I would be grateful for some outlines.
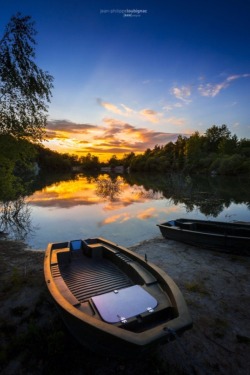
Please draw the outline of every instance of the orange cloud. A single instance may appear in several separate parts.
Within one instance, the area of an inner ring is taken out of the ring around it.
[[[155,111],[151,109],[144,109],[140,111],[140,115],[144,117],[147,120],[153,123],[158,123],[159,121],[159,116],[162,114],[160,114]]]
[[[121,213],[123,214],[114,215],[105,219],[99,223],[99,226],[101,226],[109,224],[116,222],[122,223],[130,219],[130,218],[129,214],[125,213]]]
[[[156,211],[156,209],[154,208],[149,208],[145,210],[144,211],[139,213],[136,217],[142,220],[148,219],[154,217],[156,217],[157,216]]]
[[[47,140],[45,146],[57,151],[84,155],[90,152],[100,157],[101,160],[105,160],[113,154],[123,155],[130,152],[143,152],[148,148],[153,148],[156,144],[160,145],[165,144],[171,141],[175,142],[180,133],[169,133],[157,131],[142,127],[137,127],[121,120],[113,118],[103,118],[103,124],[99,125],[86,124],[84,123],[80,124],[65,120],[49,121],[47,125]],[[166,123],[170,123],[179,126],[183,125],[184,119],[172,118],[166,119]],[[151,110],[147,110],[148,116],[154,116],[156,112]]]
[[[111,103],[102,101],[99,97],[97,100],[97,102],[98,104],[103,107],[109,111],[110,111],[116,114],[122,114],[122,111],[115,105]]]

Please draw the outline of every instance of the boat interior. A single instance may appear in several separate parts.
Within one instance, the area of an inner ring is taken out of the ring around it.
[[[159,279],[143,261],[125,252],[118,246],[103,242],[99,239],[79,240],[56,244],[52,244],[50,264],[52,276],[57,288],[67,301],[79,310],[98,320],[118,326],[124,329],[136,332],[140,332],[170,320],[178,316],[177,306],[170,287],[164,281]]]

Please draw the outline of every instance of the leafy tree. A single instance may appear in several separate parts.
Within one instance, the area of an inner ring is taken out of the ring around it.
[[[126,168],[130,167],[131,164],[133,159],[135,158],[135,153],[133,152],[128,153],[130,154],[125,154],[122,159],[121,162],[122,165]]]
[[[191,171],[193,170],[195,171],[201,164],[201,159],[205,156],[207,156],[205,152],[203,150],[203,146],[205,141],[205,137],[200,135],[198,131],[197,131],[189,137],[186,141],[185,150],[186,166],[187,170]]]
[[[237,149],[238,141],[238,139],[236,135],[235,135],[230,138],[231,139],[225,138],[223,138],[218,145],[218,151],[222,154],[232,155],[232,154],[236,153]]]
[[[58,152],[54,151],[51,150],[37,143],[36,148],[38,155],[36,159],[38,163],[38,164],[42,171],[44,170],[50,172],[60,172],[58,173],[71,171],[73,165],[75,165],[75,158],[72,159],[71,155],[67,154],[62,154]]]
[[[8,134],[19,138],[25,137],[29,137],[34,140],[41,140],[43,135],[44,128],[46,124],[47,104],[52,96],[51,91],[53,87],[53,77],[38,67],[34,62],[35,56],[35,40],[36,30],[30,16],[24,16],[23,18],[19,12],[10,19],[5,30],[3,37],[0,41],[0,134]]]
[[[175,143],[175,166],[179,169],[183,168],[184,162],[184,156],[187,139],[188,138],[181,136],[183,135],[179,135],[176,142]]]
[[[230,139],[231,133],[225,124],[224,124],[220,127],[214,125],[210,128],[206,130],[205,135],[206,139],[207,151],[210,152],[217,152],[219,143],[224,139],[226,140]]]
[[[116,155],[112,155],[112,156],[108,161],[108,165],[112,166],[110,167],[115,167],[119,165],[120,163],[120,162],[117,157]]]
[[[79,162],[80,166],[81,164],[82,169],[89,170],[98,170],[100,167],[99,159],[98,157],[93,155],[90,153],[89,153],[85,156],[80,157]]]
[[[15,199],[24,193],[30,181],[30,178],[33,172],[34,164],[33,164],[36,157],[36,151],[33,144],[32,144],[26,140],[19,140],[9,135],[0,135],[0,200],[8,200]]]
[[[249,158],[250,156],[250,139],[242,138],[244,139],[241,139],[238,143],[238,152],[242,155],[243,155]]]

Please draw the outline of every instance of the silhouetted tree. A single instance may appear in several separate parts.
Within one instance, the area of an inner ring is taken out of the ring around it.
[[[53,77],[46,72],[40,69],[34,62],[35,56],[35,40],[36,30],[30,16],[24,16],[23,18],[19,12],[10,19],[5,30],[3,37],[0,41],[0,134],[8,134],[17,137],[29,137],[35,140],[41,140],[43,135],[45,125],[47,116],[47,103],[50,102],[51,92],[53,85]]]

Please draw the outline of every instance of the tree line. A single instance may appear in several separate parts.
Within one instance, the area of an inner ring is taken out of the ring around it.
[[[250,139],[243,138],[239,140],[236,135],[232,135],[226,125],[219,126],[213,125],[202,135],[197,131],[189,137],[179,135],[176,143],[170,142],[162,146],[157,145],[152,149],[147,149],[142,155],[136,155],[132,153],[125,155],[121,161],[124,166],[132,171],[163,172],[163,173],[172,172],[197,173],[228,174],[250,174]]]
[[[137,155],[133,152],[126,154],[119,159],[115,154],[106,162],[100,162],[98,157],[89,153],[84,156],[71,155],[58,153],[45,148],[39,145],[35,146],[37,155],[36,160],[42,169],[49,171],[69,171],[75,168],[76,171],[99,171],[103,166],[108,166],[112,169],[118,166],[123,166],[125,171],[140,172],[154,172],[165,173],[180,172],[192,174],[200,173],[226,175],[250,174],[250,139],[238,139],[236,135],[232,135],[226,125],[219,126],[213,125],[201,136],[198,131],[194,133],[189,137],[179,135],[176,142],[170,142],[161,146],[157,145],[152,149],[148,148],[145,152]]]

